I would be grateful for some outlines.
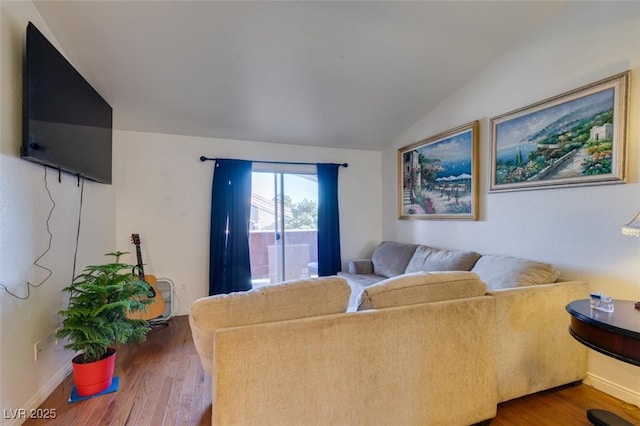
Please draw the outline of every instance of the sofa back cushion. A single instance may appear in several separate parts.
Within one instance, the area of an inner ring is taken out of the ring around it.
[[[189,319],[194,342],[201,359],[204,370],[211,374],[214,332],[218,329],[279,321],[346,312],[351,292],[350,287],[344,278],[334,276],[320,278],[295,280],[244,292],[216,295],[199,299],[192,303]]]
[[[386,277],[393,277],[404,273],[406,268],[418,245],[416,244],[408,244],[389,241],[382,241],[372,255],[373,270],[374,274]]]
[[[485,295],[487,290],[486,286],[475,273],[469,272],[450,271],[446,272],[418,272],[402,275],[385,280],[370,286],[364,290],[360,297],[358,310],[376,309],[457,299],[481,296]]]
[[[479,253],[471,251],[458,251],[440,250],[430,247],[421,245],[417,247],[405,270],[405,273],[411,273],[421,271],[470,271],[476,262],[481,256]]]
[[[493,290],[549,283],[553,283],[558,279],[560,272],[550,264],[527,260],[508,256],[492,255],[483,255],[476,263],[472,270],[487,284],[488,289]]]

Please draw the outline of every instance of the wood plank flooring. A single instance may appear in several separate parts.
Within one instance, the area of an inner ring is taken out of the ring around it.
[[[609,410],[634,425],[640,426],[640,409],[632,404],[628,404],[620,400],[584,384],[562,387],[512,400],[498,405],[497,417],[491,421],[491,426],[533,425],[542,426],[591,426],[586,416],[586,410],[593,408]]]
[[[56,408],[56,420],[29,420],[24,425],[129,425],[133,426],[184,425],[211,425],[211,379],[203,370],[193,343],[187,316],[173,318],[167,327],[155,329],[148,334],[146,342],[127,345],[118,347],[115,375],[119,376],[120,383],[119,390],[113,393],[71,404],[67,403],[73,384],[72,376],[67,377],[45,401],[40,408]]]
[[[67,404],[73,383],[71,377],[67,377],[40,407],[46,409],[55,409],[57,418],[47,420],[28,420],[24,425],[58,425],[71,426],[98,425],[165,426],[211,425],[211,379],[202,369],[192,339],[187,316],[173,318],[168,327],[156,329],[149,334],[146,342],[117,348],[116,374],[120,379],[120,388],[117,392],[73,404]],[[491,426],[546,426],[590,426],[585,414],[588,408],[599,408],[611,410],[633,424],[640,426],[640,412],[638,408],[625,403],[583,384],[551,390],[504,403],[499,405],[497,417],[491,421]]]

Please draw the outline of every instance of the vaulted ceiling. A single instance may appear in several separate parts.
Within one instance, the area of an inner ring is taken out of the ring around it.
[[[65,1],[45,0],[34,3],[71,62],[114,108],[114,125],[118,129],[220,138],[378,150],[393,141],[431,109],[560,8],[561,2],[531,1],[287,1]]]

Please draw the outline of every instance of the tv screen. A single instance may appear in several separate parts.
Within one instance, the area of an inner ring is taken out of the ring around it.
[[[23,89],[23,137],[21,151],[22,158],[103,183],[110,184],[112,172],[112,108],[55,48],[31,22],[27,26],[26,49]]]

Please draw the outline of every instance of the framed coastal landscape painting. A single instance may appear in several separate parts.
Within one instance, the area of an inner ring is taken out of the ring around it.
[[[629,76],[628,71],[566,93],[490,119],[491,133],[491,149],[490,192],[565,187],[571,186],[622,183],[626,182],[627,154],[627,123]]]
[[[479,122],[475,121],[398,149],[398,211],[399,219],[454,219],[477,220],[478,148],[478,134]]]

